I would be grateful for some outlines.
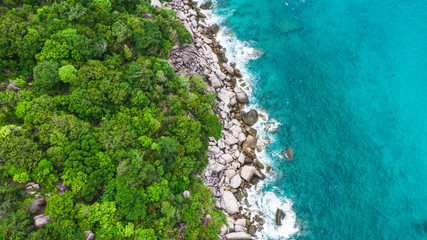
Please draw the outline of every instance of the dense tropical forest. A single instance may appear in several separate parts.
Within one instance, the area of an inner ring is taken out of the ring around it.
[[[69,0],[65,1],[29,0],[2,0],[0,4],[0,239],[86,239],[89,230],[98,239],[215,239],[226,217],[214,205],[210,191],[196,175],[207,165],[206,153],[210,136],[219,139],[223,128],[213,111],[215,95],[206,93],[205,84],[200,75],[189,78],[176,74],[166,59],[172,46],[190,43],[191,36],[177,19],[173,11],[152,7],[149,0]],[[50,216],[45,226],[34,226],[34,216]]]

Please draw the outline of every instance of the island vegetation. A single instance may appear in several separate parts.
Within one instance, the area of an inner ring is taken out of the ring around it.
[[[215,208],[211,192],[197,176],[208,163],[206,156],[209,137],[220,138],[223,127],[213,111],[215,95],[206,92],[204,81],[198,75],[190,78],[176,74],[166,59],[172,46],[190,43],[191,37],[173,11],[152,7],[149,0],[69,0],[65,1],[27,0],[2,0],[0,4],[0,239],[86,239],[89,231],[97,239],[217,239],[219,230],[225,221],[224,213]],[[48,223],[43,226],[34,226],[35,215],[49,216]]]

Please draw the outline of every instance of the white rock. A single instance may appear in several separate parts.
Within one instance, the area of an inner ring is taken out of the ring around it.
[[[226,234],[227,232],[227,226],[224,224],[223,224],[220,230],[220,231],[219,235],[222,236]]]
[[[242,218],[241,219],[237,219],[235,222],[235,225],[240,225],[238,226],[246,227],[246,219]]]
[[[230,66],[224,63],[223,66],[229,74],[234,74],[234,69]]]
[[[231,169],[225,171],[225,173],[226,177],[230,179],[231,179],[236,175],[234,170],[229,170]]]
[[[234,214],[239,212],[239,206],[237,200],[233,194],[229,191],[224,191],[222,198],[222,201],[224,205],[224,210],[229,214]]]
[[[227,163],[229,163],[233,161],[233,158],[230,154],[226,153],[228,154],[224,154],[220,157]]]
[[[235,232],[247,232],[245,227],[239,226],[240,225],[235,225]]]
[[[197,12],[195,10],[191,9],[188,10],[188,11],[191,15],[196,16],[197,16]]]
[[[49,218],[50,220],[51,216],[46,216],[42,214],[40,215],[38,215],[34,217],[34,223],[37,228],[40,228],[44,226],[49,223]]]
[[[227,240],[250,240],[252,239],[251,235],[248,234],[244,232],[232,232],[234,233],[229,233],[225,236]]]
[[[238,161],[242,164],[244,164],[245,160],[245,155],[243,154],[241,154],[238,159]]]
[[[248,182],[250,182],[256,170],[257,169],[253,166],[247,166],[247,165],[243,167],[241,173],[241,177],[247,181]]]
[[[157,8],[161,8],[162,6],[161,2],[158,0],[151,0],[151,5]]]
[[[225,167],[224,165],[217,163],[215,164],[210,167],[213,173],[218,173],[223,171]],[[253,173],[252,174],[253,176]]]
[[[231,180],[230,186],[231,188],[235,188],[235,189],[239,187],[241,185],[242,181],[241,177],[238,174],[234,176]]]
[[[246,137],[244,133],[240,132],[240,134],[238,136],[238,141],[240,142],[244,142],[246,139]]]
[[[225,134],[225,139],[224,139],[226,144],[231,145],[236,144],[238,142],[238,138],[237,140],[233,135],[229,134]]]
[[[216,146],[214,146],[210,148],[209,151],[210,152],[211,152],[216,155],[216,154],[220,153],[221,150]]]

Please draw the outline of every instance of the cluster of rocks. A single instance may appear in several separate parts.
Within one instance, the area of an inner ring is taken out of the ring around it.
[[[181,20],[184,26],[192,34],[192,43],[187,45],[173,47],[170,56],[170,60],[176,72],[180,72],[189,76],[196,74],[204,77],[209,84],[206,91],[216,93],[216,105],[215,112],[224,126],[223,137],[217,141],[211,137],[208,155],[209,164],[203,173],[204,182],[213,192],[217,207],[228,215],[227,224],[222,227],[220,233],[220,239],[254,239],[256,231],[261,230],[264,223],[261,212],[254,216],[242,215],[242,210],[249,205],[246,188],[266,177],[263,172],[264,166],[256,157],[256,151],[261,151],[261,146],[270,141],[258,141],[257,132],[252,126],[258,121],[258,114],[256,110],[251,110],[247,112],[242,112],[244,105],[249,102],[248,97],[244,90],[236,85],[237,81],[243,82],[242,77],[239,70],[235,68],[235,64],[227,64],[228,60],[225,56],[225,50],[214,38],[219,29],[217,24],[209,26],[205,24],[204,19],[206,17],[192,0],[175,0],[164,4],[166,8],[175,10],[177,18]],[[212,1],[201,2],[200,8],[207,9],[212,8]]]

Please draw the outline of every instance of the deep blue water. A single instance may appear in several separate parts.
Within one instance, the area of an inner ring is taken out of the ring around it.
[[[302,228],[295,239],[427,239],[427,13],[427,1],[368,0],[307,0],[303,1],[287,0],[219,0],[214,9],[217,13],[229,16],[223,25],[233,30],[239,40],[251,42],[254,47],[265,50],[263,56],[249,63],[248,68],[256,78],[253,95],[270,116],[282,123],[280,130],[274,135],[277,140],[266,148],[278,173],[274,182],[262,191],[271,190],[275,185],[283,189],[283,195],[295,202],[293,207]],[[294,161],[290,162],[273,155],[291,146],[295,152]]]

